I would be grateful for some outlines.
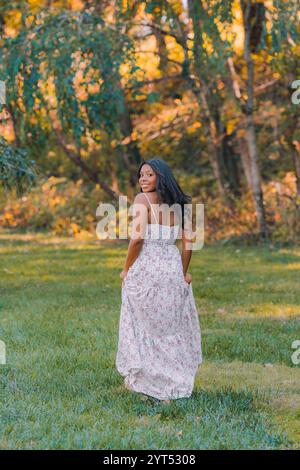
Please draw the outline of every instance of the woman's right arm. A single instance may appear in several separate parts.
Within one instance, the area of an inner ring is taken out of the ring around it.
[[[135,240],[131,239],[129,243],[127,255],[123,271],[127,273],[129,269],[138,257],[140,252],[143,245],[143,241],[144,240],[140,239]]]
[[[135,198],[133,205],[133,216],[134,220],[132,226],[132,232],[131,237],[128,248],[127,256],[125,262],[124,268],[120,275],[122,279],[126,276],[129,269],[138,257],[142,247],[144,239],[146,227],[148,220],[148,210],[147,206],[145,202],[145,198],[142,194],[138,194]]]

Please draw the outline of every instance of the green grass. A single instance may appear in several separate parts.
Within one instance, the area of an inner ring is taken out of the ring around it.
[[[45,235],[11,235],[3,231],[0,236],[0,339],[6,342],[8,364],[0,366],[0,387],[1,405],[0,448],[21,449],[82,449],[266,449],[299,448],[300,394],[300,368],[291,362],[291,343],[300,337],[300,249],[258,247],[210,246],[193,253],[191,268],[194,293],[199,312],[202,331],[204,361],[198,372],[192,397],[173,401],[170,405],[158,403],[139,394],[130,392],[123,387],[123,379],[115,369],[119,317],[121,302],[121,282],[118,276],[125,258],[127,245],[49,238]]]

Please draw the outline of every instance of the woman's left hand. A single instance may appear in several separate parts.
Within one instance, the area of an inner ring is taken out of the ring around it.
[[[128,271],[124,270],[122,270],[122,272],[120,273],[120,277],[123,281],[127,275]]]

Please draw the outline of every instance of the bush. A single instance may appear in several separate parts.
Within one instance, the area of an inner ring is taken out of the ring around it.
[[[99,187],[94,185],[92,191],[88,185],[84,186],[81,179],[75,182],[69,181],[64,177],[58,178],[53,176],[45,180],[41,180],[37,186],[21,198],[12,195],[9,202],[4,205],[2,213],[0,217],[0,225],[7,228],[24,229],[35,231],[48,231],[56,235],[69,236],[81,236],[95,233],[96,219],[95,213],[99,202],[103,200],[102,192]]]
[[[96,235],[96,226],[100,219],[96,215],[96,210],[100,202],[107,200],[107,196],[98,186],[85,184],[81,179],[75,182],[70,181],[66,178],[51,177],[46,180],[41,180],[39,184],[24,196],[20,198],[12,194],[10,201],[4,204],[3,211],[0,217],[0,226],[8,228],[37,231],[41,230],[48,231],[56,235],[81,237],[88,236],[92,237]],[[236,239],[252,242],[257,239],[258,229],[252,195],[248,190],[242,197],[226,205],[221,198],[206,195],[193,198],[193,203],[204,203],[205,213],[205,243],[232,241]],[[299,202],[296,198],[296,180],[293,173],[287,173],[281,181],[271,181],[263,185],[267,221],[271,232],[271,239],[275,241],[288,242],[300,242],[300,231]]]

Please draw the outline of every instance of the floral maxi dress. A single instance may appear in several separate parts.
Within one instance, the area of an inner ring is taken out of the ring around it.
[[[116,366],[117,370],[125,379],[125,384],[133,391],[145,394],[161,400],[174,399],[191,396],[198,367],[202,362],[201,335],[199,319],[192,288],[192,284],[185,281],[182,267],[181,254],[175,243],[178,236],[179,226],[167,226],[156,223],[147,225],[146,233],[142,248],[138,257],[130,268],[122,284],[122,301],[119,325],[119,333]]]

